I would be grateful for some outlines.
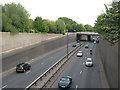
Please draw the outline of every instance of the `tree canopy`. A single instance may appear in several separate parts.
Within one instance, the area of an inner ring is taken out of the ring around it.
[[[109,41],[112,41],[118,39],[120,36],[120,28],[118,22],[119,24],[119,19],[120,15],[119,11],[120,7],[119,9],[118,4],[120,2],[117,1],[113,1],[110,6],[112,7],[108,8],[106,4],[105,6],[106,12],[101,14],[101,15],[98,16],[96,21],[94,29],[99,33],[102,34],[104,34]]]
[[[18,4],[13,3],[9,4],[5,4],[3,7],[2,5],[2,24],[3,22],[2,27],[2,31],[5,32],[29,32],[30,31],[29,24],[29,14],[28,13],[21,4]]]
[[[65,34],[65,31],[68,30],[70,32],[79,32],[88,30],[90,31],[92,27],[93,26],[88,25],[88,27],[82,24],[79,24],[77,23],[73,20],[67,17],[63,17],[57,18],[59,19],[55,21],[44,19],[41,18],[43,17],[38,16],[33,20],[29,18],[30,15],[28,13],[22,5],[18,3],[18,4],[13,3],[9,3],[7,4],[3,5],[5,6],[0,5],[2,8],[2,32],[23,32],[32,33],[30,32],[39,33],[48,33]]]

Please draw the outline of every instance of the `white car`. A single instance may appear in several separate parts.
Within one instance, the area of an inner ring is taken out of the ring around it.
[[[77,55],[78,57],[82,57],[83,55],[82,51],[78,51]]]
[[[85,60],[85,65],[87,66],[91,66],[92,67],[93,66],[93,62],[92,58],[87,58],[86,62]]]
[[[94,44],[96,44],[96,41],[94,41]]]

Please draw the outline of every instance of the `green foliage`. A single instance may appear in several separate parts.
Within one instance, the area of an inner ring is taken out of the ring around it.
[[[76,32],[77,30],[77,32],[86,31],[85,27],[83,27],[85,26],[81,24],[77,24]]]
[[[118,8],[118,1],[113,1],[111,4],[111,8],[108,8],[106,4],[105,6],[106,10],[106,13],[104,13],[98,16],[95,24],[94,28],[97,32],[101,34],[105,34],[107,39],[110,41],[112,41],[118,39],[120,36],[120,32],[119,23],[118,25],[119,21],[120,13],[118,13],[119,9]]]
[[[40,17],[36,17],[33,23],[34,29],[39,32],[43,31],[42,30],[42,18]]]
[[[46,19],[42,20],[42,18],[38,16],[38,17],[35,18],[35,20],[29,19],[29,15],[30,16],[23,6],[20,4],[11,3],[9,4],[5,4],[4,6],[0,5],[1,10],[0,12],[2,12],[2,15],[0,15],[1,18],[0,19],[2,18],[2,31],[5,32],[14,32],[12,33],[21,32],[26,32],[28,33],[32,32],[39,33],[59,33],[65,35],[65,30],[69,30],[67,31],[72,32],[78,31],[76,32],[85,31],[86,31],[86,28],[81,24],[77,24],[76,22],[69,18],[65,17],[60,17],[57,21],[53,21],[47,20]],[[0,24],[1,26],[1,21]],[[116,33],[115,31],[114,33]]]
[[[61,33],[59,34],[63,33],[66,27],[63,20],[59,19],[56,21],[56,23],[57,33]]]
[[[33,23],[34,28],[36,32],[49,32],[49,28],[47,24],[43,21],[41,17],[36,17]]]
[[[65,32],[63,32],[63,35],[65,35]]]
[[[85,27],[86,31],[90,31],[88,32],[94,31],[93,27],[90,25],[86,24]]]
[[[49,24],[49,33],[57,33],[57,31],[56,22],[54,21],[50,21],[48,22]]]
[[[77,23],[71,19],[66,17],[60,17],[59,19],[63,20],[66,26],[66,29],[70,32],[74,32],[76,27],[76,25]]]
[[[2,7],[2,23],[3,21],[2,26],[2,31],[5,32],[29,32],[30,31],[29,24],[29,17],[28,19],[29,15],[22,5],[20,4],[10,3],[12,4],[6,4],[3,6]]]

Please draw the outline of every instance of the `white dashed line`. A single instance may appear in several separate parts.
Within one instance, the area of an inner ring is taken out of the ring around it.
[[[84,61],[83,64],[84,66]]]
[[[30,70],[26,72],[26,74],[30,73]]]
[[[75,88],[77,89],[75,90],[77,90],[78,86],[77,84]]]
[[[41,63],[42,66],[44,63]]]
[[[52,56],[51,58],[53,58]]]
[[[82,71],[80,71],[80,74],[82,74]]]
[[[6,87],[8,86],[6,85],[1,88],[0,89],[1,90]]]

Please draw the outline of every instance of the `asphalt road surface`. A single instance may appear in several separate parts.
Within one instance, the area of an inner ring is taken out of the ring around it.
[[[96,45],[98,44],[88,43],[89,47],[90,48],[81,47],[83,48],[79,49],[83,51],[83,56],[81,57],[77,57],[76,54],[71,58],[73,59],[63,72],[54,83],[51,88],[58,88],[58,83],[61,77],[66,76],[71,76],[73,81],[71,85],[71,88],[77,88],[75,89],[80,88],[101,88],[101,86],[99,76],[98,64],[96,56]],[[94,63],[93,67],[86,67],[85,65],[85,61],[87,57],[92,57],[93,59],[93,65]],[[94,50],[93,51],[93,55],[90,55],[90,49]]]
[[[4,77],[2,79],[2,87],[7,88],[24,88],[26,87],[31,83],[39,76],[44,72],[51,66],[65,55],[67,51],[67,48],[65,47],[61,49],[60,50],[53,53],[47,56],[42,58],[43,59],[37,60],[31,63],[31,70],[28,71],[24,73],[16,73],[14,69],[14,72],[10,73]],[[72,44],[71,44],[68,49],[70,51],[76,47],[72,47]]]

